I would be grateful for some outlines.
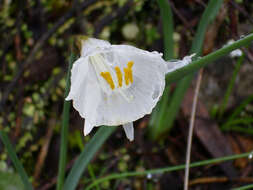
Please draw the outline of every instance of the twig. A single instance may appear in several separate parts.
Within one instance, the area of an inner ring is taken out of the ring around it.
[[[201,178],[198,178],[191,181],[190,181],[189,185],[191,186],[199,184],[203,184],[218,183],[223,183],[231,181],[245,183],[251,183],[253,182],[253,178],[251,177],[242,177],[238,178],[230,179],[227,177],[205,177]]]
[[[190,123],[189,131],[187,144],[186,161],[185,175],[184,182],[184,190],[188,190],[189,176],[189,172],[190,160],[191,150],[192,140],[194,124],[196,111],[197,105],[198,96],[201,82],[202,78],[203,70],[202,68],[199,72],[196,86],[194,96],[192,110],[191,114]]]
[[[42,170],[45,159],[47,155],[49,146],[53,135],[53,130],[55,126],[56,122],[54,118],[51,118],[49,121],[49,127],[46,136],[44,137],[45,141],[43,144],[42,149],[41,147],[40,153],[38,157],[38,160],[35,168],[34,177],[34,182],[37,183],[37,179],[38,180]]]

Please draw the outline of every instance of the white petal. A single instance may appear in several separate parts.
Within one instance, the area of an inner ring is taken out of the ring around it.
[[[162,59],[160,54],[147,52],[130,46],[120,45],[118,46],[113,46],[112,52],[114,53],[114,61],[112,67],[116,65],[126,66],[129,61],[134,61],[133,70],[133,83],[129,88],[123,89],[119,92],[113,92],[109,97],[104,93],[99,105],[97,118],[95,126],[104,125],[119,125],[137,120],[147,114],[150,114],[152,110],[155,106],[163,92],[165,83],[166,62]],[[125,98],[122,93],[129,97],[130,101]]]
[[[133,124],[131,121],[130,123],[124,124],[123,127],[126,135],[129,140],[132,141],[134,140],[134,129]]]
[[[192,57],[193,57],[197,54],[193,54],[189,56],[185,56],[183,59],[183,60],[168,61],[167,64],[167,72],[165,73],[171,72],[178,69],[183,67],[191,63],[192,61]]]
[[[112,45],[107,41],[101,40],[93,38],[88,38],[87,40],[83,40],[82,43],[81,56],[84,57],[97,50],[101,50],[101,49],[106,47],[110,47]]]
[[[94,69],[91,64],[88,63],[88,67],[87,76],[82,85],[78,90],[74,99],[73,100],[73,104],[74,108],[78,111],[81,116],[86,119],[93,125],[95,125],[97,116],[97,110],[101,100],[101,89],[98,83]]]
[[[86,84],[84,84],[85,82],[88,70],[88,63],[86,58],[82,58],[82,57],[78,59],[78,60],[74,62],[71,72],[71,86],[70,91],[67,97],[66,96],[66,100],[70,100],[73,99],[80,89],[80,88]]]
[[[71,90],[66,100],[73,99],[73,106],[85,120],[84,134],[86,135],[91,131],[94,126],[107,125],[115,126],[124,124],[123,125],[127,138],[131,141],[134,139],[134,131],[132,122],[151,112],[159,100],[164,90],[165,82],[165,74],[188,64],[191,62],[192,56],[185,57],[182,61],[170,62],[168,63],[162,59],[162,55],[156,52],[150,52],[138,49],[132,46],[124,45],[112,45],[108,42],[102,40],[92,39],[87,39],[82,45],[81,58],[77,60],[72,69],[71,84]],[[132,72],[133,78],[133,82],[128,83],[126,78],[130,76],[125,73],[129,73],[128,67]],[[103,76],[104,72],[109,72],[110,75],[109,79]],[[133,62],[133,65],[128,66],[128,62]],[[120,80],[120,75],[122,75]]]
[[[85,122],[83,131],[84,135],[85,136],[89,134],[93,128],[94,127],[88,120],[87,118],[85,121]]]

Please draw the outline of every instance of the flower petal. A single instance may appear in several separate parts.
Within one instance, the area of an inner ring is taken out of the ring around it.
[[[134,131],[133,122],[129,122],[131,123],[124,124],[123,127],[126,135],[129,140],[132,141],[134,140]]]
[[[97,110],[101,100],[101,89],[98,83],[95,72],[93,67],[88,62],[88,67],[87,76],[83,83],[82,82],[82,87],[77,90],[75,99],[73,100],[73,104],[74,108],[78,111],[81,116],[87,120],[88,120],[91,125],[95,126],[97,115]]]
[[[67,97],[66,96],[66,100],[69,100],[74,99],[75,95],[77,94],[81,87],[81,86],[85,85],[85,82],[88,70],[88,63],[86,58],[80,58],[74,62],[71,72],[71,88],[69,93]]]
[[[88,135],[90,133],[94,126],[86,119],[84,125],[84,129],[83,130],[84,136]]]
[[[191,63],[192,62],[192,58],[197,54],[193,54],[189,56],[185,56],[183,59],[183,60],[168,61],[167,64],[167,72],[165,73],[171,72],[187,65]]]
[[[81,56],[84,57],[88,55],[96,50],[101,50],[103,48],[109,47],[112,45],[107,41],[101,40],[93,38],[89,38],[87,39],[82,41],[82,43]]]
[[[167,62],[162,59],[162,55],[157,52],[149,52],[127,45],[112,45],[106,41],[91,38],[82,41],[81,57],[74,63],[71,73],[71,90],[66,100],[73,99],[73,106],[85,120],[84,135],[88,135],[94,126],[107,125],[117,126],[122,124],[127,137],[131,142],[134,138],[134,130],[132,122],[151,112],[159,100],[164,90],[165,82],[165,74],[184,66],[190,63],[194,55],[185,57],[182,61]]]
[[[130,61],[134,61],[133,70],[133,83],[127,89],[122,89],[118,92],[113,92],[110,96],[106,96],[104,93],[99,105],[96,123],[96,126],[103,125],[119,125],[131,122],[136,120],[151,112],[154,107],[158,101],[164,90],[165,82],[166,62],[162,59],[160,54],[156,53],[152,53],[145,51],[129,46],[123,45],[114,46],[111,51],[114,55],[114,62],[110,64],[112,67],[117,66],[121,67],[126,65]],[[128,99],[124,97],[128,97]]]

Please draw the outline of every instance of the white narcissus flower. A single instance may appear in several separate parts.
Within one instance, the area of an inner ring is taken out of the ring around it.
[[[89,134],[93,127],[103,125],[114,126],[123,125],[127,137],[131,142],[134,138],[133,121],[143,117],[145,115],[150,113],[157,103],[163,92],[165,84],[165,77],[166,73],[177,69],[191,62],[192,56],[188,56],[180,61],[167,62],[162,59],[162,55],[157,52],[150,52],[139,49],[129,45],[111,45],[109,42],[92,38],[89,38],[82,41],[81,54],[80,58],[74,62],[71,72],[71,88],[66,100],[73,100],[73,106],[85,120],[84,131],[84,135]]]

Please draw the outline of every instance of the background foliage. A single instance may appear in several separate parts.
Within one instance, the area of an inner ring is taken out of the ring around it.
[[[239,39],[252,32],[253,16],[253,3],[249,0],[229,0],[212,8],[210,1],[198,0],[157,1],[153,0],[60,0],[1,0],[0,5],[0,105],[0,130],[6,132],[15,146],[15,150],[35,189],[43,190],[56,188],[61,140],[60,136],[64,94],[66,86],[66,76],[73,35],[79,34],[91,36],[107,40],[115,44],[127,43],[146,50],[164,52],[165,59],[180,58],[193,52],[203,52],[203,56],[222,47],[231,39]],[[117,129],[94,157],[84,174],[80,174],[77,189],[82,189],[98,178],[113,173],[123,173],[129,171],[141,172],[147,169],[167,167],[184,163],[187,132],[195,79],[192,74],[193,82],[188,78],[178,82],[177,89],[175,82],[165,89],[165,94],[151,116],[147,116],[135,122],[135,140],[132,144],[125,138],[122,128]],[[226,156],[231,154],[247,152],[253,149],[252,133],[253,111],[252,65],[253,55],[252,46],[242,48],[243,55],[236,57],[226,56],[205,68],[194,135],[192,154],[192,161],[205,160],[209,158]],[[193,189],[203,188],[212,189],[229,189],[249,183],[253,183],[252,160],[242,158],[235,161],[213,166],[191,169],[190,184]],[[124,178],[120,180],[105,180],[95,189],[123,189],[129,187],[135,189],[166,189],[169,185],[170,189],[182,189],[183,173],[179,171],[166,174],[154,174],[141,177]],[[66,159],[66,169],[68,173],[82,151],[91,146],[93,141],[89,141],[96,132],[95,129],[90,136],[82,137],[83,121],[75,110],[71,108],[69,132],[67,136],[68,148]],[[23,186],[7,155],[7,151],[0,143],[0,187],[9,188],[3,184],[13,185],[13,189],[22,189]],[[211,19],[202,21],[202,27],[206,29],[198,36],[201,16]],[[179,92],[182,100],[177,100],[177,108],[170,106],[176,103],[173,97],[175,91],[174,97],[180,97],[175,93]],[[193,46],[194,41],[201,43],[199,47]],[[159,125],[163,126],[158,131]]]

